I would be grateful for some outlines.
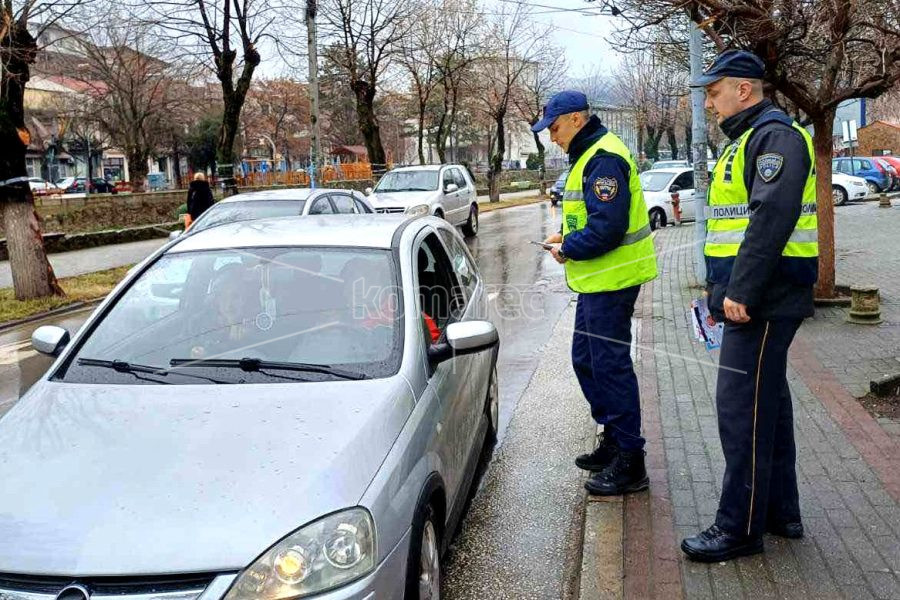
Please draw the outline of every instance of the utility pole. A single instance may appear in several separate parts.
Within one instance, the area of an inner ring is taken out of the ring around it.
[[[306,15],[308,53],[310,116],[311,131],[310,146],[311,163],[310,184],[312,188],[316,188],[316,180],[319,176],[321,160],[320,133],[319,128],[319,105],[317,46],[316,17],[317,13],[317,0],[306,0]]]
[[[701,284],[706,285],[706,269],[704,253],[704,247],[706,235],[706,215],[708,180],[707,143],[707,130],[705,105],[705,91],[701,88],[691,88],[692,124],[692,154],[694,171],[695,207],[696,218],[694,228],[695,236],[695,276]],[[702,74],[703,42],[703,35],[697,24],[689,16],[690,32],[689,52],[690,56],[690,78],[695,81]]]

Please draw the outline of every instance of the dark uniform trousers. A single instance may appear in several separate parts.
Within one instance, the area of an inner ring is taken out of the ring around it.
[[[620,448],[627,450],[641,450],[645,441],[640,435],[641,422],[638,384],[631,357],[631,320],[640,285],[617,291],[579,294],[577,301],[572,351],[573,366],[582,390],[590,405],[593,419],[604,426],[605,434],[610,436]]]
[[[791,398],[786,376],[786,368],[788,349],[801,323],[799,319],[765,321],[754,319],[744,324],[726,323],[720,353],[716,398],[720,436],[726,462],[726,467],[716,524],[732,535],[758,537],[765,532],[767,522],[779,524],[801,521],[795,465],[796,455]]]

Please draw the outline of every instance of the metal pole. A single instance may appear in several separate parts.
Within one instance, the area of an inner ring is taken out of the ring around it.
[[[696,219],[694,228],[695,248],[694,272],[700,284],[706,284],[706,269],[704,253],[704,244],[706,236],[706,213],[708,182],[707,146],[707,130],[705,105],[705,91],[701,88],[691,88],[692,124],[692,153],[694,170],[695,208]],[[690,74],[692,81],[702,75],[703,35],[696,23],[691,20],[690,51]]]
[[[319,119],[319,100],[318,77],[316,16],[317,12],[317,0],[307,0],[306,9],[306,19],[308,43],[309,87],[311,135],[310,145],[311,165],[310,183],[312,188],[316,188],[316,179],[319,175],[321,157]]]

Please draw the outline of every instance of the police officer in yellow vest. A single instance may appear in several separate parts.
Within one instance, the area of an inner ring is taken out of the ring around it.
[[[731,140],[714,167],[709,193],[705,250],[708,278],[708,301],[712,314],[725,324],[718,374],[716,400],[720,435],[726,465],[716,522],[703,532],[682,542],[682,550],[693,560],[716,562],[763,551],[763,533],[796,539],[803,536],[795,466],[796,459],[791,400],[786,374],[787,351],[803,319],[813,315],[813,286],[817,277],[817,234],[814,155],[810,134],[763,96],[764,62],[746,51],[731,51],[721,54],[694,85],[706,87],[706,106],[716,113],[721,129]]]
[[[543,118],[531,128],[535,133],[549,127],[551,139],[568,152],[571,168],[563,192],[561,233],[548,238],[554,258],[564,265],[568,286],[578,293],[572,355],[574,369],[595,421],[604,425],[604,433],[595,451],[576,457],[576,466],[593,473],[585,485],[590,493],[598,495],[617,495],[646,489],[649,483],[645,469],[638,386],[630,355],[631,319],[641,284],[656,277],[657,269],[647,210],[642,193],[637,168],[628,149],[619,138],[607,130],[596,116],[591,116],[585,95],[576,91],[563,91],[551,98],[544,110]]]

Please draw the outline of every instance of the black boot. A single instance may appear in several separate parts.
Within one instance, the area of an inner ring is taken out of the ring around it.
[[[576,466],[585,470],[594,472],[601,471],[610,465],[618,452],[618,448],[613,440],[608,436],[602,433],[599,443],[593,452],[580,455],[575,460]]]
[[[626,451],[620,449],[610,465],[601,471],[592,475],[590,479],[584,485],[590,494],[602,496],[612,496],[641,491],[649,488],[649,480],[645,467],[643,450],[633,451]]]
[[[767,533],[790,539],[801,539],[804,535],[804,529],[801,521],[797,521],[795,522],[776,523],[772,522],[768,523],[766,529]]]
[[[681,549],[690,559],[700,562],[719,562],[729,560],[737,557],[751,555],[763,552],[764,548],[762,538],[752,538],[735,536],[721,529],[717,525],[713,525],[698,535],[682,540]]]

